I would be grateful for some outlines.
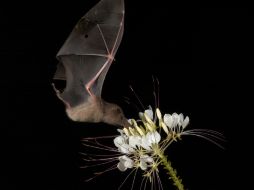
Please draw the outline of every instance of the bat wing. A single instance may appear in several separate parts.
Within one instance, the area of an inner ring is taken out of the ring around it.
[[[59,95],[62,100],[66,102],[72,107],[77,106],[86,102],[91,94],[87,90],[86,85],[90,84],[90,92],[94,95],[100,97],[103,84],[105,77],[121,41],[123,33],[124,11],[124,0],[102,0],[97,4],[83,17],[78,22],[57,55],[59,62],[54,78],[55,79],[66,80],[66,86],[63,92]]]

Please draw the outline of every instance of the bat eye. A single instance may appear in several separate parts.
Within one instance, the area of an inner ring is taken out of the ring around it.
[[[121,113],[121,111],[118,107],[117,109],[116,107],[115,112],[117,114]]]
[[[85,34],[85,38],[88,38],[88,34]]]

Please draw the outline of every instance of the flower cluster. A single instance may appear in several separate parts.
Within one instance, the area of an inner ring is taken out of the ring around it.
[[[89,165],[83,167],[83,168],[99,166],[103,167],[114,162],[116,163],[109,168],[101,172],[97,172],[95,177],[116,168],[123,172],[129,169],[133,170],[126,178],[119,188],[119,190],[128,177],[135,171],[134,178],[132,185],[133,186],[137,170],[141,171],[143,177],[140,188],[141,190],[144,184],[144,189],[146,189],[146,184],[149,179],[152,190],[158,183],[159,189],[163,189],[160,181],[158,165],[162,165],[178,190],[184,190],[184,187],[180,178],[165,154],[165,151],[171,143],[180,139],[185,135],[189,135],[199,137],[209,141],[222,148],[224,148],[216,141],[224,141],[224,136],[219,132],[208,129],[191,129],[185,130],[189,122],[189,117],[184,117],[183,114],[179,114],[175,113],[162,115],[159,109],[157,108],[154,113],[151,107],[150,108],[139,114],[139,120],[131,119],[129,121],[131,127],[128,128],[118,129],[119,135],[114,137],[114,147],[103,144],[101,140],[110,139],[111,141],[112,136],[92,138],[83,138],[83,145],[92,149],[101,150],[110,152],[110,154],[96,154],[84,153],[84,160],[90,163]],[[87,180],[88,181],[95,178],[94,177]]]
[[[124,171],[130,168],[139,168],[146,172],[144,176],[150,176],[152,172],[156,171],[158,166],[160,162],[160,158],[163,154],[165,149],[171,144],[171,142],[180,138],[181,134],[189,122],[189,117],[184,118],[183,114],[178,114],[174,113],[171,115],[166,113],[163,117],[160,111],[157,107],[155,117],[151,108],[142,113],[139,113],[140,120],[129,119],[129,123],[133,126],[129,128],[125,128],[122,130],[117,130],[120,132],[120,136],[118,136],[114,139],[114,143],[120,153],[124,154],[118,158],[119,162],[117,166],[120,171]]]

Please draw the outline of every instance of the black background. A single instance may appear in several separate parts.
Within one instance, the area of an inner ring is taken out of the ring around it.
[[[156,76],[160,82],[160,107],[163,113],[179,112],[189,116],[191,121],[189,128],[207,128],[222,132],[227,137],[227,143],[223,144],[225,151],[203,140],[192,137],[186,137],[180,142],[173,145],[168,151],[169,157],[181,177],[186,187],[191,190],[197,189],[216,190],[247,185],[246,175],[242,172],[250,167],[247,163],[250,157],[244,150],[252,151],[244,140],[251,127],[251,114],[240,105],[251,107],[247,99],[250,95],[246,81],[250,81],[252,73],[247,71],[247,64],[252,62],[247,58],[251,51],[253,16],[251,9],[247,6],[213,3],[214,4],[173,3],[162,1],[132,1],[126,0],[126,9],[125,33],[120,47],[116,56],[116,61],[112,66],[107,76],[103,90],[103,96],[105,100],[119,104],[123,109],[127,117],[137,117],[137,110],[124,102],[124,97],[130,97],[132,102],[138,103],[129,88],[129,84],[133,87],[145,106],[154,104],[152,76]],[[58,100],[51,86],[52,77],[56,68],[57,61],[55,55],[71,31],[76,22],[96,3],[91,0],[82,1],[48,2],[27,2],[11,3],[1,6],[1,76],[2,123],[4,145],[1,156],[4,160],[2,169],[3,175],[3,189],[43,189],[47,190],[78,189],[116,189],[124,179],[124,175],[116,170],[97,178],[89,183],[84,183],[84,176],[92,175],[93,171],[80,169],[82,164],[80,152],[86,152],[79,141],[84,137],[116,134],[116,128],[105,124],[84,124],[71,122],[65,115],[63,104]],[[161,176],[165,181],[166,177],[161,170]],[[166,185],[164,189],[169,189],[171,185]]]

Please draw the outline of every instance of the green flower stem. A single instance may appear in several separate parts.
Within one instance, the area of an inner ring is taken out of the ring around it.
[[[174,183],[174,184],[178,189],[179,190],[184,190],[184,184],[183,186],[182,181],[177,175],[177,171],[174,169],[173,168],[170,161],[167,158],[161,151],[160,153],[158,153],[159,158],[161,159],[161,163],[164,167],[164,169],[166,169],[168,174]]]

